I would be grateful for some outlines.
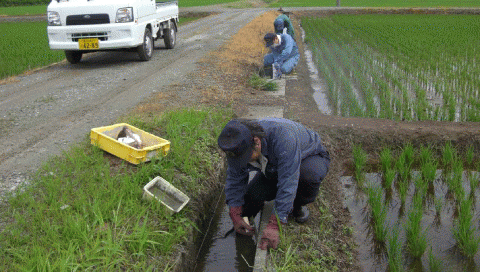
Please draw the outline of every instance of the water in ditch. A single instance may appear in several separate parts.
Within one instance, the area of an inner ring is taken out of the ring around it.
[[[438,169],[433,191],[425,202],[421,229],[426,231],[427,241],[427,249],[420,260],[414,260],[406,254],[404,225],[412,200],[415,189],[413,181],[411,182],[405,204],[403,208],[397,191],[393,190],[391,196],[387,198],[387,229],[390,234],[397,224],[401,223],[399,238],[403,245],[403,252],[404,268],[408,271],[430,271],[428,260],[430,248],[434,257],[441,262],[442,271],[480,271],[480,249],[472,259],[465,258],[459,251],[452,232],[456,215],[456,205],[449,195],[448,188],[441,175],[441,170]],[[363,271],[387,271],[388,267],[387,251],[385,246],[380,245],[374,240],[372,227],[370,221],[370,213],[366,194],[359,190],[353,177],[345,176],[340,178],[345,197],[344,204],[351,214],[354,229],[354,233],[359,253],[358,259]],[[477,187],[473,194],[473,225],[476,237],[480,237],[480,188]],[[382,179],[381,173],[368,173],[366,177],[365,186],[379,186]],[[433,196],[444,200],[439,214],[437,214],[435,206],[432,200]],[[465,194],[469,195],[471,191],[466,171],[463,176]],[[479,173],[474,173],[474,178],[480,177]],[[419,172],[413,172],[411,176],[419,175]]]
[[[223,191],[218,197],[217,205],[212,207],[215,211],[212,220],[208,229],[202,230],[205,234],[202,240],[203,241],[196,264],[194,271],[202,272],[231,271],[248,272],[253,270],[256,248],[254,238],[236,234],[232,229],[233,225],[229,216],[228,207],[225,203],[225,197]]]

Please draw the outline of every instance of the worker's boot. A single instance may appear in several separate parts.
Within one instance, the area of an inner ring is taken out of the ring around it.
[[[298,207],[294,207],[293,212],[292,210],[292,215],[297,223],[304,223],[308,220],[309,216],[309,211],[307,207],[305,206],[302,206]]]

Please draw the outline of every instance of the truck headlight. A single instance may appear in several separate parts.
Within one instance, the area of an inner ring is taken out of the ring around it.
[[[120,8],[117,10],[116,19],[115,23],[123,23],[132,22],[133,20],[133,8],[129,7],[125,7],[127,8]]]
[[[47,15],[48,26],[61,26],[61,22],[59,13],[54,11],[49,11],[48,10]]]

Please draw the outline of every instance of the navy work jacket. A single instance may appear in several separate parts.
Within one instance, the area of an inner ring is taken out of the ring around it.
[[[291,58],[299,54],[298,48],[296,43],[292,37],[288,34],[281,34],[281,43],[277,46],[275,47],[271,46],[270,48],[273,55],[274,60],[274,64],[278,64],[280,66],[286,61]]]
[[[273,177],[278,178],[277,189],[277,194],[275,200],[275,208],[281,221],[286,223],[288,215],[293,206],[293,202],[295,198],[300,174],[300,164],[303,159],[312,155],[320,154],[322,157],[330,159],[329,155],[323,146],[320,136],[315,132],[298,123],[287,119],[275,118],[266,118],[258,120],[267,135],[262,140],[261,152],[268,160],[265,172],[267,178]],[[228,165],[225,192],[227,205],[231,207],[243,206],[249,175],[249,171],[254,170],[259,171],[259,169],[254,167],[250,164],[243,168],[237,165],[232,165],[230,161]]]

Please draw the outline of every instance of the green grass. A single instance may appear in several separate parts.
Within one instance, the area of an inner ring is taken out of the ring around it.
[[[202,17],[179,17],[179,24],[180,26],[191,22],[197,20],[201,18],[204,18]]]
[[[18,23],[0,23],[2,30],[0,38],[0,46],[2,49],[0,52],[0,79],[19,74],[27,70],[43,66],[63,60],[65,57],[63,51],[58,51],[50,50],[46,30],[47,22],[20,22]]]
[[[218,179],[211,176],[220,161],[216,146],[216,138],[224,124],[233,115],[228,111],[181,109],[147,121],[143,119],[129,118],[131,124],[170,140],[172,147],[167,157],[154,158],[151,162],[133,166],[123,162],[112,169],[109,158],[102,150],[84,142],[48,162],[30,183],[8,199],[9,206],[4,205],[0,211],[6,225],[0,234],[0,271],[71,271],[75,270],[118,271],[124,270],[131,271],[169,270],[173,264],[177,246],[187,240],[196,227],[192,220],[195,216],[190,202],[180,213],[171,215],[160,202],[142,200],[142,187],[156,176],[162,176],[180,190],[195,199],[199,192],[211,190]]]
[[[429,120],[480,121],[480,98],[477,94],[479,90],[480,79],[472,75],[480,73],[480,69],[474,60],[480,58],[480,52],[476,49],[480,41],[480,36],[473,34],[480,32],[480,23],[475,15],[380,15],[335,15],[323,18],[302,18],[302,25],[306,32],[306,41],[311,46],[314,59],[328,86],[329,98],[336,114],[344,116],[361,116],[402,120]],[[428,102],[430,97],[439,103]]]
[[[16,16],[21,15],[41,15],[46,14],[47,6],[48,5],[35,5],[33,6],[22,6],[4,7],[0,7],[0,15]]]
[[[475,0],[401,0],[341,0],[341,7],[479,7],[480,3]],[[280,0],[272,2],[270,6],[277,7],[300,7],[311,6],[309,7],[318,6],[330,7],[338,5],[336,0]]]
[[[255,89],[265,91],[276,91],[278,88],[278,86],[276,82],[274,81],[269,81],[265,78],[261,77],[257,74],[252,74],[249,79],[249,85]]]
[[[337,256],[343,252],[350,257],[345,260],[353,263],[353,246],[348,242],[339,243],[336,234],[335,236],[333,223],[335,220],[332,215],[331,209],[324,196],[325,191],[321,188],[316,201],[308,206],[311,212],[315,210],[318,214],[314,220],[314,224],[289,224],[282,226],[282,230],[280,234],[280,241],[277,250],[270,250],[269,255],[271,267],[278,271],[339,271]],[[322,247],[318,247],[319,243],[321,243]]]

